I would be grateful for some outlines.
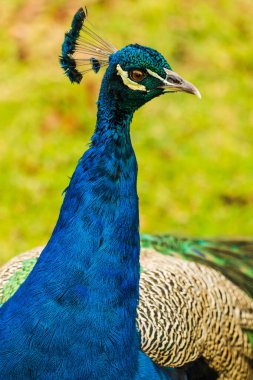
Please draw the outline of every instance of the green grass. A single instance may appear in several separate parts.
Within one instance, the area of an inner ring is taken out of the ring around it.
[[[162,52],[175,71],[196,85],[204,96],[202,100],[183,94],[166,95],[153,101],[137,112],[132,125],[132,138],[139,164],[139,174],[138,187],[140,200],[141,230],[147,232],[168,232],[187,235],[222,236],[253,236],[253,135],[252,131],[253,119],[252,94],[253,82],[252,25],[253,5],[251,0],[229,1],[171,0],[167,2],[146,0],[118,2],[114,0],[86,1],[92,23],[99,26],[101,33],[119,48],[128,43],[136,42],[151,46]],[[1,131],[0,150],[1,159],[0,214],[1,223],[0,234],[0,264],[16,254],[32,247],[46,243],[54,226],[62,200],[61,193],[67,185],[79,157],[86,148],[95,122],[97,97],[102,74],[87,74],[80,86],[70,84],[59,68],[58,57],[64,33],[69,27],[74,12],[83,4],[75,0],[13,0],[0,5],[3,26],[0,32],[1,43],[0,98]]]

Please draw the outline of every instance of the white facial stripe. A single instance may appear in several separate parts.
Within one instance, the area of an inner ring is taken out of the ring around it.
[[[147,72],[152,76],[158,79],[163,82],[164,82],[164,79],[155,72],[151,71],[153,70],[147,69]]]
[[[137,83],[131,80],[128,76],[128,72],[123,70],[119,64],[118,64],[116,68],[117,68],[117,75],[121,76],[123,83],[128,87],[133,90],[146,91],[146,87],[143,85]]]
[[[173,84],[170,83],[165,79],[160,76],[155,72],[154,72],[149,69],[147,69],[147,72],[152,76],[160,80],[164,85],[168,86],[173,87]],[[166,73],[167,75],[167,71],[164,69]]]

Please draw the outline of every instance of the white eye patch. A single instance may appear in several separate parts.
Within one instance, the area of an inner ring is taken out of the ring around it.
[[[145,92],[147,91],[145,86],[135,82],[131,80],[128,76],[128,72],[123,70],[119,64],[118,64],[116,68],[117,70],[117,75],[121,76],[123,83],[129,88],[133,90],[145,91]]]

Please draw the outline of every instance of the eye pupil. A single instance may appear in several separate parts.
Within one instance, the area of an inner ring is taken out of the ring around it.
[[[146,75],[143,71],[135,69],[129,72],[129,75],[131,79],[137,82],[140,82]]]

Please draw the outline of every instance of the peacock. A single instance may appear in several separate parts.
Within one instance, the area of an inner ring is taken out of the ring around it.
[[[80,83],[87,71],[92,70],[96,73],[105,65],[106,70],[103,78],[98,101],[97,123],[88,149],[79,161],[65,193],[58,220],[47,245],[22,254],[13,259],[0,270],[0,379],[38,379],[143,380],[197,379],[244,380],[253,379],[253,241],[190,240],[167,235],[140,235],[137,187],[137,163],[130,137],[130,125],[135,111],[150,100],[165,93],[184,92],[201,97],[197,88],[176,74],[162,55],[153,49],[135,43],[118,50],[95,33],[88,23],[86,9],[80,8],[74,16],[70,31],[65,34],[60,63],[71,82]]]

